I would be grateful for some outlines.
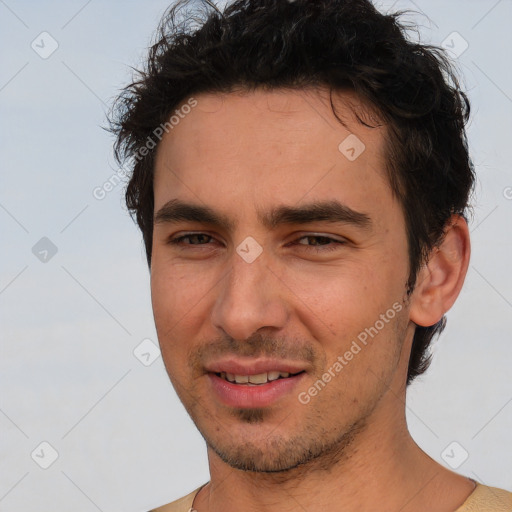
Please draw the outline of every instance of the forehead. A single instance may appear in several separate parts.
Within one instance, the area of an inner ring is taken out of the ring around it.
[[[330,93],[324,88],[297,90],[286,89],[241,91],[226,93],[203,93],[187,99],[182,103],[195,106],[181,110],[178,106],[174,126],[164,136],[158,147],[155,168],[155,210],[171,199],[181,197],[209,204],[226,204],[226,197],[238,204],[248,199],[260,207],[268,203],[294,204],[306,199],[337,198],[354,207],[367,195],[390,194],[385,171],[384,126],[371,128],[359,122],[356,115],[366,119],[371,116],[372,110],[352,92],[334,93],[332,99],[336,114],[332,111]]]

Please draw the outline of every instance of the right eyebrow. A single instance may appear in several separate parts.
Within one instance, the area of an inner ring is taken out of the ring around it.
[[[182,200],[177,199],[173,199],[163,205],[154,216],[154,224],[171,223],[175,223],[181,221],[189,221],[213,225],[218,228],[222,228],[228,231],[232,231],[236,225],[229,219],[223,215],[206,206],[183,202]]]

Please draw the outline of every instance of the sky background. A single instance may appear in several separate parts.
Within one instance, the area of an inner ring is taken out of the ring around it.
[[[118,171],[112,153],[112,137],[104,129],[107,111],[115,95],[131,78],[130,66],[139,66],[157,24],[168,3],[164,0],[109,2],[75,0],[47,2],[0,0],[0,230],[2,243],[0,277],[0,510],[19,512],[39,510],[90,512],[141,512],[184,495],[208,480],[205,445],[172,389],[158,351],[149,295],[149,277],[140,234],[124,208],[122,184],[98,199],[92,194]],[[474,209],[471,265],[460,297],[448,315],[448,326],[434,346],[434,361],[429,371],[409,388],[406,413],[413,437],[429,455],[446,466],[486,484],[512,490],[512,464],[510,434],[512,427],[512,399],[510,318],[512,314],[511,232],[512,220],[512,129],[511,0],[401,0],[376,3],[382,9],[412,9],[419,12],[423,42],[451,44],[474,110],[468,132],[478,179]]]

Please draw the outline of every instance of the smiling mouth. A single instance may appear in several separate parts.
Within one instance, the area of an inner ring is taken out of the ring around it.
[[[263,373],[251,375],[239,375],[223,372],[214,373],[219,377],[231,383],[236,384],[250,386],[257,386],[266,384],[280,379],[284,379],[304,373],[304,371],[298,372],[294,374],[287,372],[272,371]]]

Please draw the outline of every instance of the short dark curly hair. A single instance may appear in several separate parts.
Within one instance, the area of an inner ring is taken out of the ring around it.
[[[155,43],[150,49],[145,67],[119,95],[109,116],[110,130],[116,135],[115,156],[122,166],[129,160],[130,176],[126,191],[126,204],[142,231],[149,266],[151,262],[154,205],[153,188],[154,161],[157,144],[154,140],[177,107],[194,93],[278,88],[299,89],[322,86],[332,91],[352,90],[378,113],[379,120],[387,126],[387,173],[392,190],[402,207],[406,223],[409,257],[408,295],[414,288],[418,271],[442,236],[452,213],[467,217],[475,176],[468,150],[465,129],[470,110],[469,100],[462,91],[451,63],[441,48],[416,42],[407,36],[412,27],[401,21],[404,13],[382,14],[368,0],[237,0],[220,9],[209,0],[181,0],[168,9],[161,21]],[[416,326],[407,377],[407,384],[428,368],[431,358],[428,348],[434,336],[444,330],[445,316],[431,327]]]

